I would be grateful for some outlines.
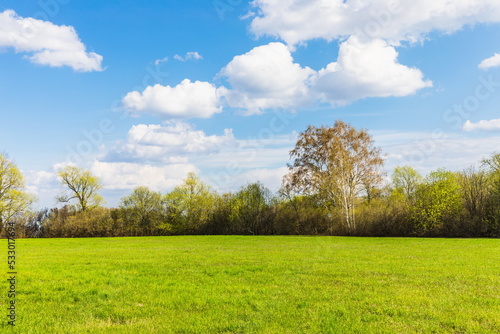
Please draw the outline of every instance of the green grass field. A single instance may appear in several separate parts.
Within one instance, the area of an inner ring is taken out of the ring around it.
[[[17,325],[13,328],[7,325],[7,316],[2,316],[1,333],[308,333],[500,333],[500,240],[486,239],[419,239],[385,238],[204,236],[92,239],[31,239],[17,240],[18,279],[17,286]],[[2,308],[7,315],[7,267],[5,262]]]

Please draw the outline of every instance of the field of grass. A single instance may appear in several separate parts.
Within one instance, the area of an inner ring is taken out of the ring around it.
[[[17,240],[18,279],[17,286],[17,324],[14,329],[7,325],[7,316],[2,316],[1,333],[245,333],[500,333],[500,240],[486,239],[419,239],[385,238],[299,237],[182,236],[94,239],[31,239]],[[8,283],[3,279],[2,308],[6,314]]]

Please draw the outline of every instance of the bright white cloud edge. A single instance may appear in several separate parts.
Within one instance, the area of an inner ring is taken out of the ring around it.
[[[94,52],[88,52],[85,45],[82,43],[73,27],[63,25],[59,26],[47,21],[38,20],[30,17],[24,18],[17,15],[15,11],[11,10],[6,10],[0,14],[0,47],[13,48],[16,53],[27,53],[32,55],[25,56],[33,63],[55,67],[69,66],[76,71],[84,72],[97,71],[102,71],[101,63],[104,57]]]
[[[486,70],[490,68],[496,67],[500,67],[500,54],[496,53],[495,54],[495,55],[482,61],[478,66],[481,69]]]
[[[462,130],[470,132],[471,131],[478,131],[476,130],[485,131],[500,131],[500,119],[494,119],[490,120],[481,120],[475,123],[474,123],[469,120],[468,120],[463,124],[462,129]]]
[[[403,41],[408,41],[412,43],[423,41],[428,33],[435,31],[450,33],[460,30],[463,26],[484,23],[500,22],[500,7],[497,0],[466,0],[462,1],[408,0],[332,0],[328,1],[320,0],[303,1],[299,0],[282,1],[276,0],[256,0],[252,3],[257,10],[257,16],[253,18],[250,29],[256,36],[269,35],[277,37],[284,41],[291,47],[305,43],[310,40],[320,38],[328,41],[345,38],[354,35],[366,41],[374,39],[382,39],[393,45],[398,45]]]

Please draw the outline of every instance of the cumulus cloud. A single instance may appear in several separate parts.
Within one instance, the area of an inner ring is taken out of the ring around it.
[[[122,162],[105,162],[95,161],[91,168],[92,173],[101,178],[105,189],[111,190],[120,189],[133,189],[139,186],[145,186],[156,191],[162,191],[173,188],[181,182],[187,175],[190,172],[198,173],[199,171],[194,165],[188,164],[173,164],[162,166],[155,166],[147,164],[130,163]]]
[[[105,160],[166,162],[167,163],[184,163],[188,161],[188,155],[212,154],[219,152],[221,148],[231,144],[235,140],[231,129],[225,129],[223,135],[206,135],[204,131],[194,129],[192,125],[182,122],[169,122],[165,125],[154,124],[150,125],[143,124],[135,125],[129,130],[126,142],[118,145],[111,149],[106,155]]]
[[[298,64],[293,62],[293,57],[285,45],[281,43],[269,43],[271,44],[256,47],[245,54],[237,56],[221,70],[220,75],[226,78],[231,85],[231,90],[227,92],[226,98],[230,106],[245,109],[249,114],[258,113],[267,108],[286,108],[298,105],[308,98],[308,81],[315,71],[307,67],[303,68]]]
[[[301,44],[313,39],[321,38],[329,41],[354,35],[361,38],[374,39],[383,39],[392,44],[397,44],[401,41],[417,42],[425,38],[427,34],[433,31],[440,31],[444,33],[451,33],[458,30],[467,25],[482,23],[500,22],[500,8],[497,0],[465,0],[461,1],[411,0],[332,0],[328,1],[320,0],[292,0],[284,2],[279,0],[255,0],[253,4],[257,10],[257,15],[251,23],[251,30],[256,36],[271,35],[281,39],[291,46]]]
[[[466,26],[483,23],[500,22],[500,7],[495,0],[465,0],[461,1],[409,0],[334,0],[328,1],[320,0],[302,1],[254,0],[253,4],[257,14],[252,18],[251,31],[258,36],[271,35],[281,39],[284,43],[276,42],[256,47],[245,54],[235,56],[219,73],[219,77],[227,81],[226,88],[207,83],[184,81],[176,87],[150,86],[142,93],[130,92],[124,100],[129,109],[140,111],[148,109],[170,117],[209,117],[222,110],[223,105],[241,110],[246,114],[258,114],[267,109],[292,109],[313,105],[319,101],[328,103],[334,106],[369,97],[399,97],[411,95],[426,87],[432,87],[432,81],[426,80],[420,69],[399,63],[396,48],[407,42],[413,43],[426,40],[431,32],[452,33]],[[318,71],[297,63],[292,56],[295,46],[317,38],[342,41],[337,59]],[[201,96],[210,97],[191,99],[198,94],[183,94],[187,87],[203,84],[205,88],[199,91],[210,92]],[[500,55],[496,55],[480,63],[479,68],[500,67]],[[179,61],[197,57],[192,52],[183,57],[176,55]],[[191,102],[196,106],[183,107]]]
[[[307,67],[303,67],[296,63],[287,47],[281,43],[273,43],[255,48],[246,54],[235,57],[220,73],[229,83],[231,89],[227,91],[225,98],[230,106],[244,109],[249,114],[258,113],[269,108],[291,108],[312,104],[318,100],[335,105],[342,104],[367,97],[408,96],[423,88],[432,86],[432,82],[423,80],[423,75],[420,70],[399,64],[397,60],[398,54],[394,47],[379,39],[363,43],[356,36],[351,36],[348,40],[341,44],[337,61],[331,63],[325,68],[317,72]]]
[[[390,46],[383,40],[374,40],[363,44],[357,37],[351,36],[348,40],[341,44],[337,62],[330,63],[326,68],[319,71],[314,84],[314,88],[320,95],[323,100],[332,103],[343,103],[367,97],[407,96],[413,94],[420,89],[432,86],[431,81],[424,81],[422,72],[415,68],[411,68],[398,63],[397,58],[398,54],[394,47]]]
[[[55,67],[69,66],[76,71],[86,72],[95,71],[102,71],[101,65],[103,57],[96,53],[87,51],[86,46],[82,43],[73,27],[64,25],[59,26],[47,21],[38,20],[33,18],[24,18],[17,15],[15,11],[11,10],[6,10],[0,14],[0,47],[7,48],[13,48],[16,53],[29,53],[26,57],[33,63]]]
[[[491,120],[480,120],[479,122],[475,123],[472,122],[468,120],[463,124],[462,129],[465,131],[474,131],[478,130],[487,131],[499,131],[500,129],[500,119],[493,119]]]
[[[177,54],[175,56],[174,54],[174,59],[184,62],[190,60],[199,60],[204,58],[197,52],[187,52],[185,56],[181,56]]]
[[[129,111],[153,113],[162,117],[171,118],[191,118],[195,117],[202,118],[207,118],[222,111],[221,97],[225,94],[226,89],[222,87],[217,88],[210,83],[198,81],[192,82],[188,79],[184,79],[181,83],[174,87],[157,84],[153,86],[149,86],[142,92],[136,91],[130,92],[123,98],[122,103]]]
[[[59,183],[56,174],[52,172],[42,171],[34,171],[32,170],[24,173],[26,180],[26,187],[27,191],[38,196],[42,195],[53,190],[53,189],[58,187]]]
[[[478,66],[479,68],[485,70],[494,67],[499,67],[500,65],[500,54],[496,53],[495,54],[495,55],[482,61]]]

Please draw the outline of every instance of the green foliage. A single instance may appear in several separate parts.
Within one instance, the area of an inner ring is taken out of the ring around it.
[[[169,234],[172,230],[172,226],[166,221],[165,206],[166,204],[161,193],[159,192],[152,191],[146,187],[137,187],[130,195],[121,199],[120,206],[122,210],[123,218],[127,225],[128,229],[136,232],[131,234],[144,235],[162,235]]]
[[[18,248],[22,252],[17,301],[18,321],[15,328],[9,328],[4,320],[0,325],[0,332],[29,334],[132,333],[393,333],[497,333],[500,326],[499,279],[500,250],[498,240],[486,239],[362,238],[322,237],[187,236],[162,237],[68,239],[26,239],[18,241]]]
[[[65,201],[75,200],[75,206],[67,205],[62,208],[47,209],[36,212],[26,210],[32,198],[24,192],[24,181],[18,168],[4,157],[0,155],[0,221],[7,219],[16,223],[16,232],[19,237],[77,237],[191,234],[248,234],[259,235],[290,234],[380,236],[405,236],[500,237],[500,154],[494,154],[488,159],[484,159],[482,169],[470,168],[458,173],[440,169],[431,173],[424,180],[411,166],[397,167],[392,176],[392,187],[376,187],[365,182],[358,183],[356,194],[349,205],[334,194],[337,190],[335,182],[327,178],[321,189],[316,191],[299,190],[312,182],[308,177],[315,174],[288,174],[278,196],[274,196],[262,183],[251,183],[241,188],[238,192],[219,195],[192,173],[178,186],[166,195],[151,190],[146,187],[138,187],[129,195],[121,199],[119,209],[106,209],[99,206],[100,200],[97,190],[101,187],[99,179],[76,167],[67,167],[58,174],[72,193],[63,196]],[[328,172],[328,164],[316,170],[332,178],[337,177],[339,172]],[[300,177],[305,177],[303,184],[293,184]],[[323,131],[311,128],[312,133],[319,136]],[[350,225],[346,225],[346,212],[349,216]],[[338,147],[333,134],[333,143],[326,143]],[[354,143],[349,152],[356,152]],[[359,133],[352,129],[351,136]],[[364,172],[375,172],[372,168]]]
[[[210,211],[210,216],[207,223],[200,230],[201,234],[227,234],[225,235],[235,234],[236,232],[231,222],[230,217],[232,208],[233,194],[227,193],[220,196],[215,196],[213,206]]]
[[[271,213],[269,209],[272,201],[272,193],[260,183],[251,183],[244,187],[233,196],[231,203],[231,211],[229,218],[231,224],[235,230],[242,234],[273,234],[272,219]]]
[[[76,200],[76,207],[78,211],[84,211],[87,209],[95,208],[99,206],[103,203],[103,198],[96,192],[102,188],[100,180],[98,177],[92,175],[90,171],[81,169],[75,166],[67,166],[58,172],[58,175],[61,179],[63,185],[69,189],[69,194],[62,194],[57,197],[57,201],[65,203],[69,203],[73,200]]]
[[[486,167],[488,171],[487,175],[489,183],[489,190],[488,213],[489,213],[487,230],[489,234],[493,236],[500,237],[500,153],[494,153],[491,157],[482,161],[484,167]]]
[[[447,219],[452,219],[459,216],[462,210],[461,188],[458,179],[457,174],[440,168],[439,170],[432,172],[425,178],[424,183],[418,186],[415,193],[415,204],[411,208],[411,214],[419,235],[439,232],[444,226]]]
[[[23,216],[35,199],[34,196],[26,192],[24,178],[17,166],[4,154],[0,154],[0,229],[3,228],[3,224],[15,219]]]
[[[277,206],[275,220],[274,224],[277,234],[285,235],[289,234],[302,235],[324,235],[331,230],[331,220],[329,216],[330,211],[320,204],[317,198],[301,195],[299,196],[287,197],[274,204]]]
[[[410,207],[406,198],[402,193],[397,191],[392,193],[389,197],[376,198],[359,206],[358,208],[359,222],[358,220],[359,229],[356,235],[371,236],[411,236],[414,231],[413,221],[409,217],[409,213]]]
[[[204,183],[193,173],[189,173],[188,177],[184,180],[182,184],[178,186],[171,192],[164,197],[167,209],[168,219],[176,233],[194,233],[208,223],[212,209],[216,200],[216,196],[212,191],[209,186]]]
[[[392,182],[394,187],[394,191],[403,194],[407,200],[412,201],[416,192],[417,188],[422,181],[422,177],[413,167],[409,166],[399,166],[394,169],[392,176]]]
[[[74,211],[69,205],[59,209],[56,208],[43,212],[37,223],[44,234],[38,236],[63,238],[66,237],[109,237],[121,235],[129,235],[124,228],[124,222],[117,214],[117,210],[99,207],[88,208],[82,211]]]

